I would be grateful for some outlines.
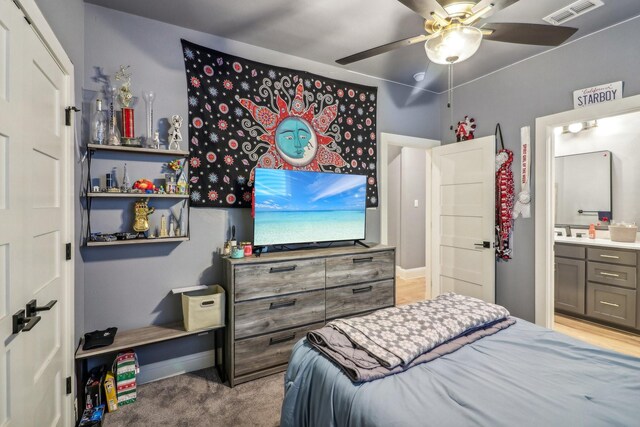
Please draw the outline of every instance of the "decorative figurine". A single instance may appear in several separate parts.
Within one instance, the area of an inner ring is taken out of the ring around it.
[[[168,150],[180,150],[180,142],[182,141],[182,137],[180,132],[180,128],[183,123],[183,118],[179,115],[173,115],[171,118],[171,127],[169,131],[169,141]]]
[[[179,220],[180,226],[180,235],[186,237],[188,231],[186,225],[186,216],[184,210],[184,208],[180,208],[180,216]]]
[[[131,79],[132,73],[126,71],[131,67],[121,65],[119,70],[115,75],[115,79],[119,81],[123,81],[118,93],[118,97],[122,107],[122,138],[124,141],[125,145],[135,145],[131,142],[135,139],[134,122],[134,109],[130,107],[133,97],[131,90]]]
[[[135,216],[133,228],[135,232],[145,232],[149,230],[149,225],[148,216],[154,212],[156,208],[148,207],[148,203],[149,199],[146,199],[141,199],[135,203],[134,208]]]
[[[177,193],[180,194],[187,194],[187,190],[188,186],[186,177],[184,172],[182,172],[179,177],[177,183]]]
[[[149,148],[158,149],[160,148],[160,144],[159,133],[158,131],[154,131],[153,135],[153,139],[150,143]]]
[[[169,234],[168,232],[169,237],[176,237],[175,228],[174,219],[173,215],[170,215],[169,226]]]
[[[470,118],[466,115],[462,121],[458,122],[455,134],[456,136],[457,142],[460,142],[474,139],[474,133],[477,126],[474,118]]]
[[[167,228],[166,218],[164,214],[163,214],[161,218],[160,229],[159,236],[160,238],[164,238],[168,237]]]
[[[175,194],[176,192],[176,177],[175,173],[169,173],[165,174],[165,190],[167,194]]]
[[[154,193],[155,189],[155,185],[150,181],[146,179],[139,179],[134,183],[133,188],[133,189],[138,190],[143,193],[150,193],[148,194]]]
[[[132,188],[132,187],[128,173],[127,169],[127,165],[125,162],[124,167],[124,172],[122,185],[124,193],[125,192],[130,192]]]

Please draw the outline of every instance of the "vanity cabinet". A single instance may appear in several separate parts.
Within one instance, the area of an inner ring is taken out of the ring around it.
[[[622,249],[574,244],[565,244],[555,243],[555,309],[569,314],[576,314],[589,320],[602,321],[608,324],[640,330],[640,317],[637,312],[640,307],[638,300],[638,251],[630,249]]]
[[[555,270],[554,274],[555,282],[555,288],[554,301],[556,309],[572,313],[581,314],[585,314],[585,292],[586,263],[584,259],[584,248],[564,247],[568,245],[556,245]],[[577,259],[558,256],[558,254],[569,255],[576,257]]]
[[[237,384],[285,370],[294,344],[305,336],[307,332],[324,326],[327,321],[335,318],[362,315],[378,309],[395,305],[395,248],[376,244],[369,249],[354,246],[269,253],[241,259],[224,258],[224,286],[227,293],[226,345],[225,354],[226,369],[231,387]]]

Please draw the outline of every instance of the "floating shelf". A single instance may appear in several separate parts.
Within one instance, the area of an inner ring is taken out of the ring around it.
[[[101,192],[99,193],[91,192],[86,195],[92,198],[163,198],[172,199],[170,198],[179,199],[188,199],[190,195],[186,194],[161,194],[155,193],[151,194],[141,193],[117,193]]]
[[[147,244],[170,243],[175,243],[179,242],[188,241],[190,237],[170,237],[168,238],[139,239],[123,240],[118,240],[107,242],[87,241],[86,246],[90,247],[105,246],[130,245],[135,244]]]
[[[170,150],[149,148],[137,147],[124,146],[124,145],[117,146],[94,144],[88,144],[87,148],[91,150],[102,151],[129,152],[134,153],[140,153],[160,155],[185,157],[189,155],[189,151],[179,150]]]

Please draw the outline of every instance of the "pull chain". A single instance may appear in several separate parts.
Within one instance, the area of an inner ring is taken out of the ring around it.
[[[453,63],[450,63],[448,69],[448,106],[450,113],[450,130],[454,130],[454,123],[453,100]]]

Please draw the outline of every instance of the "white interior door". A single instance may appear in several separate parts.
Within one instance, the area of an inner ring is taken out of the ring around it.
[[[64,126],[64,109],[70,98],[70,77],[65,74],[16,5],[11,0],[0,0],[0,426],[72,426],[70,398],[65,391],[66,376],[71,375],[72,357],[68,336],[72,330],[69,317],[71,300],[70,277],[70,264],[65,257],[65,243],[70,241],[71,211],[69,204],[72,165],[70,160],[69,129]],[[52,301],[57,301],[50,310],[36,312],[41,320],[30,330],[13,333],[12,317],[33,299],[40,307]]]
[[[495,218],[495,136],[490,136],[469,141],[432,148],[432,252],[433,256],[432,273],[432,296],[448,292],[454,292],[482,299],[489,302],[495,302],[495,252],[494,248]]]

